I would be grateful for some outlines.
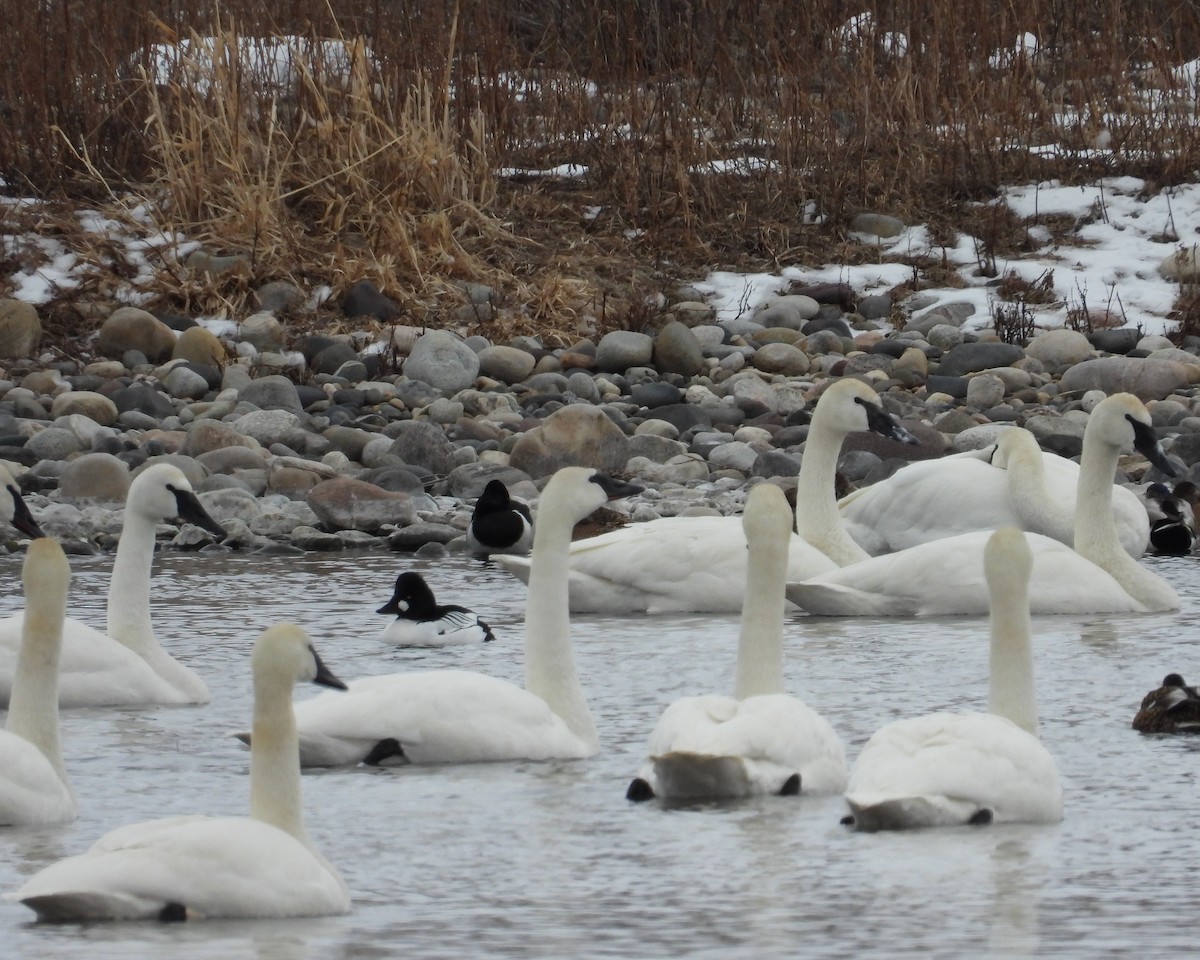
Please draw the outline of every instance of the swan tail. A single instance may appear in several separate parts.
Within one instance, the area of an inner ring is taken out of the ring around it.
[[[819,616],[918,616],[920,612],[916,599],[909,597],[873,593],[840,584],[807,581],[786,584],[786,599],[812,614]]]
[[[973,802],[945,797],[920,796],[883,798],[860,795],[847,795],[846,799],[851,811],[854,826],[861,831],[873,832],[877,831],[988,823],[992,820],[991,812]]]
[[[524,583],[528,583],[531,569],[531,559],[526,556],[517,556],[510,554],[495,554],[490,558],[493,563],[517,577]]]
[[[61,923],[118,920],[170,920],[183,919],[178,914],[179,905],[112,892],[82,891],[61,891],[19,897],[20,901],[35,912],[40,922]]]
[[[651,758],[657,788],[655,792],[659,797],[671,799],[721,799],[742,797],[764,792],[756,787],[744,760],[740,757],[710,755],[681,751],[675,751]]]

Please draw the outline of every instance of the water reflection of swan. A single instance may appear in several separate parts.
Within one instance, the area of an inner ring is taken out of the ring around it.
[[[1040,880],[1030,876],[1035,867],[1028,838],[1002,840],[996,844],[991,855],[994,892],[991,902],[992,911],[989,928],[989,955],[1017,959],[1040,956],[1040,925],[1036,899],[1032,893],[1040,887]]]

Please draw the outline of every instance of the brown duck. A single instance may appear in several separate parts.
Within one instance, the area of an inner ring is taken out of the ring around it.
[[[1161,686],[1146,695],[1132,723],[1132,727],[1138,731],[1152,733],[1200,733],[1200,696],[1195,688],[1186,685],[1180,674],[1172,673],[1164,678]]]

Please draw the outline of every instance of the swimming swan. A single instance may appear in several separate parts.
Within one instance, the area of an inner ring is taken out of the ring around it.
[[[1086,428],[1078,483],[1075,550],[1052,538],[1029,533],[1027,539],[1034,558],[1034,572],[1030,590],[1030,608],[1037,614],[1165,611],[1179,607],[1178,595],[1165,581],[1130,557],[1120,546],[1112,519],[1112,477],[1121,451],[1131,445],[1166,472],[1177,469],[1163,455],[1144,405],[1132,394],[1115,394],[1096,405]],[[987,613],[988,600],[982,560],[988,532],[972,532],[927,543],[877,557],[787,587],[788,598],[813,614],[838,616],[914,616]]]
[[[885,480],[858,490],[838,501],[842,517],[848,531],[872,556],[971,531],[990,530],[1009,525],[1056,539],[1070,546],[1073,542],[1076,502],[1081,466],[1070,459],[1042,451],[1033,435],[1022,427],[1011,427],[1002,431],[994,448],[909,464]],[[1121,546],[1135,559],[1144,553],[1151,533],[1147,512],[1137,495],[1123,486],[1115,486],[1112,494],[1114,519]],[[1111,471],[1104,476],[1112,483]]]
[[[59,680],[60,707],[207,703],[210,695],[202,680],[162,648],[154,635],[150,615],[150,581],[156,527],[162,520],[180,518],[225,536],[220,526],[203,510],[183,472],[169,463],[149,466],[134,479],[130,487],[109,588],[106,634],[69,617],[65,622]],[[8,703],[22,630],[22,614],[0,620],[0,707]]]
[[[763,794],[836,793],[846,788],[846,769],[843,746],[828,722],[799,699],[783,693],[783,643],[784,587],[791,511],[780,488],[764,482],[750,490],[742,520],[750,553],[738,651],[735,696],[696,696],[679,699],[666,708],[649,740],[649,759],[628,789],[626,798],[637,801],[658,797],[666,799],[732,798]]]
[[[435,647],[491,641],[495,638],[488,624],[471,611],[459,605],[437,605],[433,592],[420,574],[412,571],[401,574],[397,577],[392,598],[375,612],[396,616],[381,635],[384,641],[397,646]]]
[[[1133,729],[1147,733],[1182,733],[1193,734],[1200,733],[1200,696],[1195,687],[1187,686],[1180,674],[1172,673],[1163,678],[1162,685],[1144,697],[1132,723]]]
[[[570,611],[575,612],[636,613],[693,612],[740,612],[747,560],[746,542],[739,517],[727,517],[669,517],[633,524],[590,539],[575,541],[570,548]],[[836,465],[843,439],[851,432],[868,430],[912,444],[917,440],[883,409],[873,388],[855,379],[832,382],[816,405],[804,451],[796,493],[796,533],[790,540],[788,580],[803,580],[868,556],[849,536],[840,523],[834,492]],[[499,555],[496,564],[527,581],[530,564],[527,559]]]
[[[181,816],[124,826],[105,835],[86,853],[55,863],[32,876],[11,898],[31,907],[41,920],[63,922],[110,920],[177,920],[211,918],[281,918],[345,914],[350,908],[349,893],[337,871],[312,847],[303,826],[296,732],[291,703],[292,686],[302,680],[337,687],[343,686],[323,665],[303,630],[291,623],[268,628],[255,643],[252,660],[254,687],[254,741],[250,763],[250,817]]]
[[[30,544],[24,561],[23,574],[26,613],[13,693],[5,729],[0,732],[0,825],[20,825],[62,823],[75,819],[76,809],[59,742],[57,694],[57,676],[70,573],[66,558],[57,541],[39,538]]]
[[[866,831],[922,827],[1012,822],[1053,823],[1062,818],[1062,792],[1056,762],[1038,739],[1027,589],[1033,562],[1022,531],[1006,527],[991,535],[984,555],[991,601],[989,712],[957,714],[942,712],[888,724],[873,734],[856,762],[845,794],[855,828]]]
[[[296,705],[302,765],[327,766],[360,763],[458,763],[520,759],[581,758],[593,755],[599,747],[595,727],[577,676],[569,633],[566,555],[574,525],[608,500],[637,492],[640,488],[617,482],[588,468],[570,467],[559,470],[543,490],[535,533],[526,618],[525,687],[481,673],[458,670],[411,672],[363,678],[350,683],[348,694],[319,696]]]
[[[511,498],[508,489],[501,480],[490,480],[475,505],[466,535],[467,545],[473,554],[484,557],[497,553],[528,554],[532,544],[532,519],[529,507],[525,503]]]

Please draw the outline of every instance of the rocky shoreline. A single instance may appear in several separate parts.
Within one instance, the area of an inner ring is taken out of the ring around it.
[[[1024,425],[1048,451],[1078,456],[1089,411],[1107,394],[1128,390],[1145,401],[1168,451],[1200,478],[1200,359],[1196,346],[1128,329],[1042,331],[1022,346],[967,327],[973,306],[920,293],[897,305],[887,297],[859,297],[843,283],[804,288],[765,300],[753,314],[719,323],[697,290],[677,290],[650,332],[622,330],[553,350],[527,336],[501,341],[395,324],[395,306],[368,284],[359,284],[342,304],[345,315],[388,325],[385,342],[367,333],[292,337],[282,317],[305,297],[297,288],[272,283],[258,292],[263,310],[221,330],[127,306],[113,311],[86,349],[102,359],[86,363],[37,354],[40,324],[34,307],[0,300],[0,355],[11,356],[0,379],[0,458],[13,464],[35,518],[74,552],[112,549],[120,532],[121,508],[132,474],[145,463],[167,458],[186,472],[207,511],[228,531],[223,545],[197,526],[161,531],[161,541],[179,549],[324,551],[378,546],[430,555],[462,549],[472,502],[495,477],[528,500],[559,466],[580,462],[638,480],[647,490],[625,503],[632,519],[739,511],[747,485],[766,477],[794,487],[813,405],[825,381],[846,375],[863,378],[922,441],[916,448],[865,435],[850,438],[839,471],[854,486],[881,480],[905,461],[988,445],[1005,425]],[[1121,463],[1127,482],[1159,478],[1144,460],[1132,456]],[[466,291],[477,309],[486,313],[489,291]]]

